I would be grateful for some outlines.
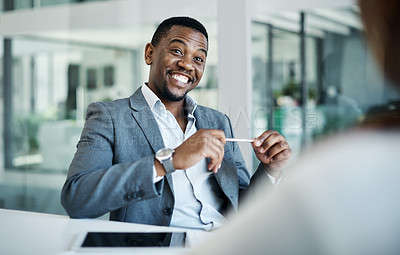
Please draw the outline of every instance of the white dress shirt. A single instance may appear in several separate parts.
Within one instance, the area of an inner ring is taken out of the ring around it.
[[[205,158],[195,165],[185,170],[178,170],[171,174],[173,182],[175,203],[170,226],[175,227],[179,227],[208,230],[221,226],[225,222],[225,218],[219,211],[223,205],[224,201],[222,192],[217,183],[213,173],[207,169],[206,160]],[[187,95],[185,99],[185,106],[187,113],[188,122],[184,133],[172,113],[167,110],[161,101],[149,88],[146,84],[142,86],[142,92],[155,118],[158,125],[166,148],[175,148],[179,146],[192,135],[197,132],[196,124],[196,120],[193,114],[197,106],[196,102]],[[155,166],[153,170],[156,183],[164,177],[156,177]]]

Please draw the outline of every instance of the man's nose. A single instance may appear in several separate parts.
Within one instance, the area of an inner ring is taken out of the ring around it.
[[[182,57],[178,62],[178,65],[186,70],[187,70],[191,71],[195,69],[194,68],[193,64],[191,60],[191,58],[184,56],[186,57]]]

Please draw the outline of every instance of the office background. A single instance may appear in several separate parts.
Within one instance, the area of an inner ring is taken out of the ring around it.
[[[306,148],[330,136],[350,129],[373,107],[399,100],[400,95],[383,84],[388,82],[382,78],[365,43],[358,9],[352,0],[233,0],[207,0],[190,2],[179,0],[2,0],[0,7],[0,100],[2,144],[0,148],[0,208],[14,209],[49,213],[66,214],[59,203],[60,191],[82,129],[87,105],[92,102],[130,96],[147,78],[148,69],[143,60],[144,46],[149,41],[158,23],[167,17],[182,15],[192,16],[204,23],[210,35],[210,47],[205,74],[200,84],[190,95],[199,103],[220,110],[230,116],[237,137],[254,137],[267,129],[274,129],[285,135],[294,152],[293,164]],[[250,171],[257,166],[249,145],[243,144],[241,148]]]

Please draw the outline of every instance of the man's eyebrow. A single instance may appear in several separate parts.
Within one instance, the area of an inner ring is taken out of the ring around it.
[[[175,42],[180,43],[186,46],[187,45],[183,40],[177,39],[173,39],[170,41],[170,45],[171,44]],[[198,50],[204,52],[204,53],[207,57],[207,50],[206,50],[202,48],[201,48]]]

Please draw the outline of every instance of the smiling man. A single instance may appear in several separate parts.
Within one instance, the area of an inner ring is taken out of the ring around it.
[[[255,174],[251,179],[242,156],[236,143],[226,142],[226,137],[233,137],[231,125],[227,116],[215,110],[198,105],[187,94],[199,84],[205,68],[208,49],[208,37],[206,29],[196,20],[186,17],[173,17],[162,22],[154,33],[152,41],[145,46],[145,63],[150,66],[149,80],[130,97],[109,102],[100,102],[89,105],[86,122],[62,192],[61,200],[64,207],[72,218],[94,218],[110,212],[110,219],[120,221],[208,230],[218,227],[224,223],[227,212],[238,210],[239,199],[255,181],[270,186],[281,177],[281,169],[291,156],[291,150],[284,137],[275,131],[266,131],[252,143],[256,155],[261,162]]]

